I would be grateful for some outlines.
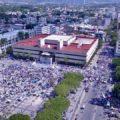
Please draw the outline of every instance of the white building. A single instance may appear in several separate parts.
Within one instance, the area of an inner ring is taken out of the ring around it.
[[[43,34],[45,35],[39,35],[29,39],[21,41],[17,43],[13,47],[13,51],[14,55],[20,54],[18,55],[23,55],[23,54],[27,56],[29,53],[30,57],[31,57],[38,60],[43,63],[50,63],[50,64],[54,62],[61,63],[68,62],[66,63],[79,64],[84,64],[89,62],[92,57],[98,46],[98,39],[94,38],[96,37],[84,36],[76,36],[72,35],[68,36],[64,35],[47,35]]]
[[[120,57],[120,40],[118,40],[116,46],[115,56],[118,57]]]
[[[30,32],[25,30],[13,30],[15,31],[11,31],[3,34],[0,34],[0,41],[1,39],[5,39],[8,41],[4,44],[6,45],[3,45],[0,49],[1,51],[1,49],[5,50],[6,48],[15,44],[18,39],[18,34],[20,31],[24,32],[28,32],[30,35]],[[33,37],[33,35],[30,36]]]
[[[52,34],[56,33],[56,27],[54,25],[48,24],[50,25],[43,26],[41,29],[41,33],[44,34]]]
[[[41,34],[42,30],[42,26],[40,25],[36,25],[38,26],[35,26],[34,30],[36,35]]]

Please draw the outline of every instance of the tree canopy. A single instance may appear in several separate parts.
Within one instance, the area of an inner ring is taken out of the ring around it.
[[[117,84],[116,83],[113,89],[113,96],[116,98],[120,99],[120,83]]]
[[[50,100],[45,103],[45,108],[49,109],[49,108],[61,113],[66,109],[69,105],[70,104],[68,99],[67,99],[64,97],[58,96]]]
[[[1,38],[0,41],[0,46],[3,46],[7,43],[7,39],[5,38]]]
[[[112,61],[113,64],[117,66],[120,66],[120,58],[114,58]]]
[[[115,76],[117,81],[120,82],[120,66],[117,66],[115,72]]]
[[[18,36],[19,40],[23,40],[24,38],[24,32],[20,32],[22,31],[18,32]]]
[[[15,114],[11,116],[10,116],[8,120],[31,120],[29,116],[27,115],[19,114]]]

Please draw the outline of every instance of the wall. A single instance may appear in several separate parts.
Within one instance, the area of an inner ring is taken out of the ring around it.
[[[94,43],[87,53],[87,55],[86,62],[90,62],[89,61],[96,50],[98,46],[98,38],[95,43],[94,41]]]

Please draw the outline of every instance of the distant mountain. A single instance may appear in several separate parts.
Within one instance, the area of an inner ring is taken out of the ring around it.
[[[83,4],[84,2],[84,0],[0,0],[0,3],[9,3],[13,4],[11,3],[16,4],[14,3],[21,4],[38,4],[39,3],[43,4],[48,3],[63,4]],[[106,3],[111,3],[120,2],[120,0],[85,0],[86,5],[87,4],[92,4],[90,3],[94,4],[93,3],[97,4]]]

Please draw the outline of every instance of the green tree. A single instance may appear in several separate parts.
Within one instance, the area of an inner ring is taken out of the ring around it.
[[[62,96],[66,97],[68,95],[70,87],[69,86],[65,84],[60,84],[62,85],[57,86],[55,89],[56,94]]]
[[[17,35],[19,39],[19,40],[23,40],[25,36],[24,33],[25,32],[18,32],[18,35]]]
[[[35,120],[62,120],[62,114],[57,112],[57,111],[54,110],[49,108],[50,109],[46,109],[42,112],[37,113],[37,117],[36,115]]]
[[[13,54],[13,50],[11,46],[9,47],[7,47],[6,52],[8,54]]]
[[[114,97],[118,99],[120,99],[120,83],[116,84],[115,85],[112,92]]]
[[[115,76],[117,81],[120,82],[120,66],[118,66],[116,67]]]
[[[7,39],[6,38],[2,38],[0,41],[0,46],[3,46],[7,44]]]
[[[115,58],[112,60],[112,64],[114,64],[116,66],[120,66],[120,58]]]
[[[120,66],[117,66],[116,69],[116,71],[120,71]]]
[[[27,115],[17,114],[13,114],[15,115],[10,116],[8,120],[31,120],[29,116]]]
[[[45,106],[45,109],[49,109],[49,108],[61,113],[66,109],[67,109],[70,103],[68,99],[64,97],[58,96],[46,102],[44,106]]]
[[[25,38],[25,39],[29,38],[29,33],[27,32],[24,34]]]

